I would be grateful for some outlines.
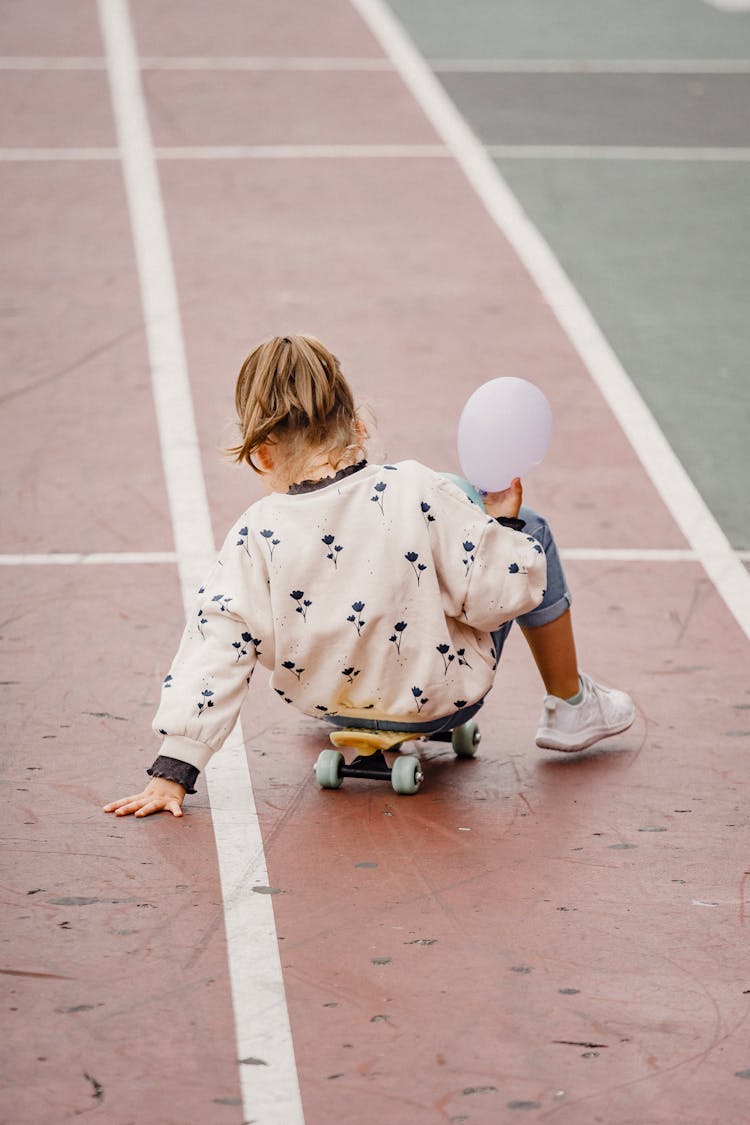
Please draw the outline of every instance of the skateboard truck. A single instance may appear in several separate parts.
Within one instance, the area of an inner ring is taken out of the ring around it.
[[[357,777],[374,780],[391,780],[391,769],[388,765],[382,750],[377,750],[369,755],[358,755],[348,764],[341,765],[339,771],[341,777]]]

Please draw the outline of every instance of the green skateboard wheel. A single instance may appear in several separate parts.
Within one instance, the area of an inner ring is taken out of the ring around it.
[[[393,790],[398,794],[411,795],[418,791],[423,780],[423,776],[419,759],[414,756],[406,756],[395,759],[391,773],[391,782]]]
[[[452,733],[452,746],[457,757],[464,758],[470,758],[475,755],[482,737],[476,721],[471,720],[466,723],[454,729]]]
[[[345,761],[344,755],[338,751],[325,748],[319,755],[314,768],[316,779],[321,789],[340,789],[343,779],[340,771]]]

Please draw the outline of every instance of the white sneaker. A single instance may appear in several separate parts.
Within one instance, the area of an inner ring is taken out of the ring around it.
[[[584,673],[580,673],[583,698],[579,704],[571,704],[560,698],[550,695],[546,696],[536,735],[536,745],[542,748],[568,752],[583,750],[603,738],[615,735],[630,727],[635,717],[635,709],[632,701],[626,693],[599,685]]]

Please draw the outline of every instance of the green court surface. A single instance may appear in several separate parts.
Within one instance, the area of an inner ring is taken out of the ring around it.
[[[580,0],[560,5],[549,0],[431,3],[424,0],[392,0],[391,6],[479,139],[486,145],[506,181],[579,292],[735,550],[750,549],[750,506],[747,495],[750,436],[750,13],[724,12],[701,0],[665,0],[656,4]]]
[[[703,0],[589,0],[476,0],[391,0],[390,6],[428,58],[503,59],[702,59],[706,58],[747,59],[750,14],[721,12]]]

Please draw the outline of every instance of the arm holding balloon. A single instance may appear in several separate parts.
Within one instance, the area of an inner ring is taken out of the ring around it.
[[[495,518],[508,518],[513,519],[517,518],[523,499],[523,490],[520,478],[515,477],[508,488],[497,492],[488,492],[482,496],[485,509],[489,515]]]

